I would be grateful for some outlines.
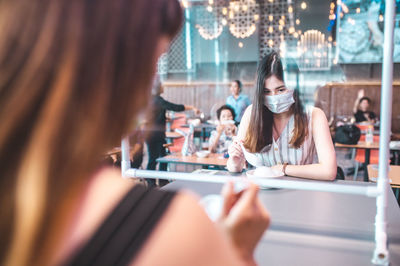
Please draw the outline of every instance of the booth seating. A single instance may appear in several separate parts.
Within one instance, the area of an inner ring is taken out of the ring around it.
[[[358,91],[362,89],[364,90],[366,96],[372,100],[370,108],[379,118],[380,112],[381,90],[381,82],[349,82],[347,83],[329,83],[317,89],[315,97],[315,105],[324,111],[328,119],[337,119],[342,116],[352,117],[353,113],[354,102],[357,98]],[[393,93],[392,100],[393,98],[391,129],[392,133],[400,133],[400,108],[396,108],[396,103],[400,103],[400,83],[393,83]]]

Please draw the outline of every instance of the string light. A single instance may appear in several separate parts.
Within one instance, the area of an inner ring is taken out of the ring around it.
[[[274,32],[273,31],[273,27],[271,26],[269,26],[268,31],[270,33]]]
[[[189,5],[187,0],[182,0],[181,3],[183,7],[184,8],[188,8]]]
[[[303,2],[301,3],[301,7],[304,11],[307,7],[307,6],[306,2]]]
[[[203,27],[197,24],[195,27],[197,28],[199,33],[204,39],[209,40],[215,39],[219,37],[222,32],[223,28],[222,25],[218,25],[216,32],[212,34],[213,33],[208,33]]]
[[[222,13],[223,15],[227,15],[227,8],[225,7],[223,8],[222,9]]]
[[[243,43],[241,42],[238,43],[239,48],[243,48]]]

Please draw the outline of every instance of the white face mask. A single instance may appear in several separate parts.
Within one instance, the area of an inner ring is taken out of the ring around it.
[[[294,90],[289,90],[285,93],[271,96],[264,96],[264,104],[271,112],[276,113],[282,113],[288,111],[291,106],[295,102],[293,96]]]

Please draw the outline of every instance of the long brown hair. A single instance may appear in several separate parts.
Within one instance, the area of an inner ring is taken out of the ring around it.
[[[18,265],[43,265],[61,233],[58,229],[65,225],[65,213],[71,212],[71,206],[95,169],[102,153],[107,149],[119,143],[122,136],[126,134],[134,116],[148,101],[156,60],[155,51],[161,37],[172,38],[178,31],[182,21],[182,10],[177,0],[39,0],[2,0],[0,5],[0,183],[1,220],[0,225],[0,263]]]
[[[283,82],[284,82],[284,73],[281,59],[278,53],[273,51],[265,56],[260,62],[257,70],[256,89],[254,96],[252,108],[251,117],[244,141],[244,146],[251,152],[259,152],[266,146],[272,143],[273,114],[264,104],[264,94],[265,80],[272,76],[274,76]],[[295,126],[293,130],[293,135],[289,144],[298,149],[303,143],[308,133],[308,119],[300,99],[298,88],[296,87],[293,95],[295,102],[289,110],[294,113]]]

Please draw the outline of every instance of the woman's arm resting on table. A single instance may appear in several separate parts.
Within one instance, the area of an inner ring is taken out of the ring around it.
[[[287,165],[286,170],[286,175],[312,179],[323,180],[334,180],[336,176],[337,167],[336,158],[335,152],[330,133],[327,120],[325,115],[323,111],[318,108],[314,108],[312,116],[312,130],[313,138],[317,152],[319,162],[317,164],[301,165]]]

